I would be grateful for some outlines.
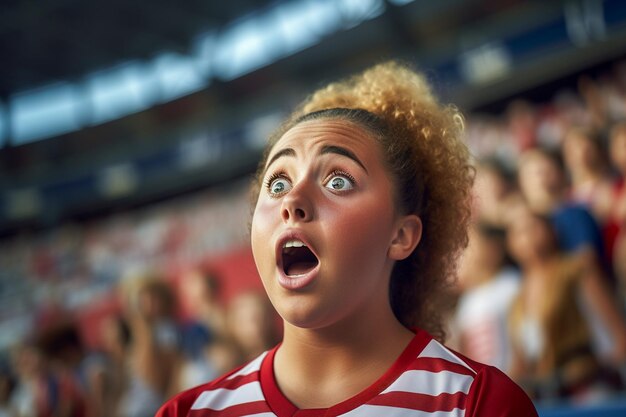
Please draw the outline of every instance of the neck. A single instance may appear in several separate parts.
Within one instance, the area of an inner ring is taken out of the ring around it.
[[[537,271],[543,269],[547,265],[551,263],[558,255],[555,251],[551,250],[547,250],[544,252],[539,252],[533,257],[527,260],[525,268],[528,271]]]
[[[596,182],[602,178],[602,176],[599,172],[586,169],[581,169],[580,171],[572,174],[572,183],[576,186],[582,185],[584,184]]]
[[[562,195],[563,197],[563,192],[555,192],[551,194],[546,193],[546,194],[528,201],[528,203],[532,211],[543,215],[547,215],[554,211],[559,205],[563,200]]]
[[[339,324],[323,329],[302,329],[286,323],[284,327],[284,340],[275,358],[274,369],[277,382],[287,397],[300,408],[326,408],[352,397],[368,387],[385,373],[406,347],[413,337],[413,333],[396,320],[390,308],[384,316],[373,320],[350,320],[350,324]]]
[[[575,189],[583,184],[585,184],[589,179],[589,177],[586,172],[576,172],[570,174],[570,184],[572,189]]]

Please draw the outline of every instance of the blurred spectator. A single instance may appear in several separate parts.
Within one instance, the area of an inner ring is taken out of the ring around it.
[[[101,350],[90,355],[87,366],[87,376],[93,413],[92,417],[127,417],[120,409],[120,404],[128,388],[128,349],[131,343],[129,326],[123,318],[116,315],[104,317],[99,325],[101,336]]]
[[[513,134],[508,129],[508,127],[502,119],[493,115],[478,114],[472,116],[471,123],[468,123],[466,130],[467,141],[475,157],[481,160],[496,159],[508,168],[515,166],[516,159],[519,151],[516,144],[513,140]]]
[[[599,137],[590,130],[579,127],[570,129],[565,136],[562,146],[564,161],[571,180],[570,197],[573,201],[585,205],[602,228],[607,223],[613,203],[613,180],[607,159],[604,145]]]
[[[252,360],[263,352],[274,346],[278,341],[276,313],[264,292],[257,291],[247,291],[238,294],[229,302],[227,318],[229,333],[240,348],[245,361]]]
[[[85,398],[72,374],[65,369],[53,366],[44,353],[40,343],[25,342],[14,350],[14,368],[18,377],[18,383],[12,399],[18,417],[82,417],[87,416],[86,403]]]
[[[184,273],[181,279],[182,301],[186,307],[187,315],[183,330],[183,349],[186,355],[193,359],[202,355],[203,349],[215,338],[226,332],[225,313],[221,299],[221,283],[219,278],[214,272],[204,271],[199,268],[191,268]]]
[[[607,127],[610,121],[608,111],[606,97],[597,82],[589,76],[585,74],[578,78],[578,90],[585,103],[589,118],[589,124],[591,127],[601,131]]]
[[[213,330],[210,340],[205,344],[194,343],[193,355],[187,354],[179,370],[177,390],[189,388],[211,380],[230,370],[256,357],[261,353],[273,347],[278,341],[277,325],[275,313],[265,294],[257,291],[245,291],[234,296],[230,303],[222,321],[214,322],[207,320],[208,325],[223,326],[220,331]],[[193,290],[197,293],[191,297],[199,297],[200,305],[205,307],[196,311],[204,313],[217,312],[222,315],[216,297],[217,284],[211,281],[218,279],[213,275],[200,274],[196,270],[192,275],[184,277],[190,282],[183,283],[183,292],[189,294],[187,291]],[[198,293],[201,288],[204,294]],[[188,290],[184,289],[189,284]]]
[[[510,352],[509,335],[507,329],[508,313],[513,299],[519,291],[520,275],[516,269],[506,265],[505,240],[505,231],[480,222],[471,228],[469,236],[469,244],[461,259],[459,271],[459,285],[461,293],[452,330],[457,336],[460,351],[472,359],[495,366],[506,372],[510,365]]]
[[[53,398],[58,395],[58,406],[59,414],[65,416],[86,416],[90,414],[87,409],[89,405],[85,363],[85,349],[76,324],[70,321],[61,321],[41,330],[37,336],[36,342],[45,356],[50,367],[50,381],[58,383],[58,388],[51,388]]]
[[[17,376],[17,385],[12,397],[12,402],[19,417],[38,417],[50,412],[51,407],[47,404],[51,402],[47,388],[48,369],[43,355],[40,349],[32,342],[24,342],[15,347],[12,353],[12,364]]]
[[[604,321],[613,338],[612,353],[615,363],[622,363],[626,358],[626,324],[614,307],[614,302],[601,277],[601,272],[589,250],[578,252],[576,256],[564,255],[558,248],[555,235],[549,219],[532,213],[527,209],[523,207],[516,210],[515,219],[509,226],[507,238],[511,253],[522,269],[523,279],[519,295],[514,302],[510,318],[510,329],[513,346],[513,359],[511,373],[535,398],[572,397],[579,401],[590,401],[608,394],[618,382],[606,376],[600,362],[594,353],[589,325],[580,309],[579,296],[582,292],[587,301]]]
[[[160,274],[147,273],[136,278],[127,278],[130,282],[126,299],[126,310],[131,332],[131,343],[129,353],[129,388],[121,403],[122,416],[130,417],[152,417],[166,398],[174,393],[176,370],[180,363],[180,350],[179,331],[175,317],[175,297],[170,285]]]
[[[225,312],[221,302],[221,284],[218,277],[215,273],[197,268],[192,268],[185,272],[181,279],[182,301],[187,307],[187,316],[182,331],[182,352],[184,356],[178,375],[178,391],[198,385],[214,379],[228,370],[223,366],[231,366],[230,370],[243,362],[237,345],[226,336],[226,321]]]
[[[474,205],[473,209],[474,217],[477,221],[488,224],[495,227],[505,227],[507,219],[507,214],[511,207],[520,196],[503,164],[496,159],[492,158],[478,163],[476,167],[476,176],[473,189],[474,193]]]
[[[530,102],[518,99],[511,102],[507,107],[506,118],[508,122],[508,127],[512,135],[512,138],[517,147],[518,154],[537,145],[537,137],[536,133],[538,124],[538,119],[535,107]]]
[[[623,307],[626,312],[626,122],[621,122],[612,129],[610,136],[610,155],[613,166],[618,173],[618,177],[613,185],[613,201],[612,209],[607,226],[605,237],[610,251],[612,255],[614,270],[618,279]]]
[[[520,157],[518,165],[518,182],[523,196],[532,211],[549,218],[555,228],[559,247],[566,252],[571,252],[586,248],[590,248],[594,250],[600,261],[605,261],[602,237],[598,224],[584,206],[567,200],[567,189],[564,172],[557,155],[546,150],[535,148],[526,151]]]
[[[207,382],[217,378],[227,372],[246,362],[239,345],[231,338],[223,335],[215,335],[209,344],[204,345],[198,355],[194,357],[185,357],[182,364],[178,369],[176,391],[181,391]]]

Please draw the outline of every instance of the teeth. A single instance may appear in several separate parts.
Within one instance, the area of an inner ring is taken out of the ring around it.
[[[283,248],[298,247],[302,247],[306,246],[304,243],[298,240],[290,240],[286,242],[285,242],[283,246]]]

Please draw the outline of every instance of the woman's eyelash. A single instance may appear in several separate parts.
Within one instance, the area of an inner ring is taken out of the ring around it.
[[[352,184],[356,184],[356,181],[354,177],[350,174],[349,173],[342,170],[333,170],[328,176],[327,178],[329,179],[335,176],[343,176],[349,179],[352,183]]]
[[[272,174],[264,181],[265,188],[269,189],[274,181],[279,178],[289,180],[288,175],[284,172],[280,171]],[[355,178],[349,173],[345,171],[341,170],[334,170],[329,173],[325,182],[326,182],[335,176],[343,176],[347,178],[352,184],[356,184]]]
[[[288,179],[287,175],[284,172],[281,171],[274,173],[267,178],[264,183],[265,188],[269,189],[273,181],[274,181],[279,178]]]

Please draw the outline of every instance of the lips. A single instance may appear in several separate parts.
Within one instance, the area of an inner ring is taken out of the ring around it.
[[[309,248],[301,241],[296,239],[292,239],[285,242],[282,249],[282,264],[284,273],[288,276],[291,277],[304,275],[312,270],[317,266],[319,262],[317,258]]]
[[[282,236],[278,241],[276,247],[276,256],[277,266],[280,272],[278,279],[279,284],[285,288],[291,290],[301,289],[307,286],[316,279],[320,264],[319,259],[303,235],[297,231],[289,231]]]

